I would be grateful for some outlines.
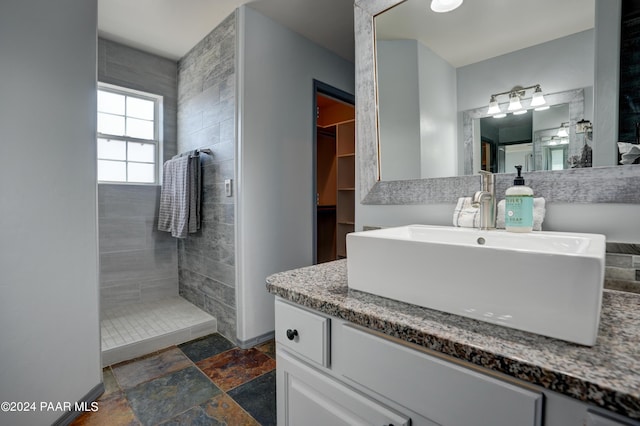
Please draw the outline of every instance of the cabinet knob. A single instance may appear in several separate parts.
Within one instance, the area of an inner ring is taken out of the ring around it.
[[[290,340],[294,340],[295,337],[299,335],[297,330],[296,329],[290,330],[292,329],[287,329],[286,334],[288,339]]]

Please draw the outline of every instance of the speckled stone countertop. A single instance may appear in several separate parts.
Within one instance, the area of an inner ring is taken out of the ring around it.
[[[298,304],[474,364],[511,376],[636,419],[640,418],[640,295],[609,290],[604,291],[601,320],[596,346],[590,348],[554,339],[396,301],[349,289],[347,285],[347,260],[332,262],[275,274],[267,278],[267,289],[271,293]]]

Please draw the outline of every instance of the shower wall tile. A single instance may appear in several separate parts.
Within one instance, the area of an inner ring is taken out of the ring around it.
[[[109,308],[115,305],[151,301],[178,295],[178,267],[177,242],[169,233],[157,231],[157,208],[160,192],[159,186],[137,185],[98,184],[99,212],[99,243],[100,265],[101,308]]]
[[[202,196],[202,226],[200,231],[178,242],[179,294],[217,318],[220,333],[234,342],[236,338],[236,322],[235,299],[236,292],[235,269],[235,197],[226,197],[224,185],[225,179],[235,179],[235,114],[236,106],[235,83],[235,47],[236,17],[234,12],[191,50],[178,64],[178,152],[201,148],[211,149],[212,155],[201,155],[203,191]]]
[[[157,231],[160,186],[141,185],[98,184],[98,193],[101,309],[132,303],[151,301],[178,295],[177,241],[168,233]],[[177,154],[177,113],[178,109],[177,62],[123,45],[103,38],[98,38],[98,81],[163,96],[162,128],[163,132],[162,151],[162,162]]]
[[[163,159],[167,160],[177,153],[177,149],[177,61],[165,58],[132,48],[110,40],[98,38],[98,81],[163,96]]]
[[[167,249],[156,250],[150,249],[148,250],[140,250],[122,251],[100,254],[100,270],[101,280],[106,287],[115,282],[146,281],[162,279],[172,275],[177,266],[177,250]]]

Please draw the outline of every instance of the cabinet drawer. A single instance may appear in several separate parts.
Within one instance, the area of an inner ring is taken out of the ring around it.
[[[410,425],[411,421],[408,417],[389,408],[351,389],[314,369],[299,362],[287,355],[283,350],[278,353],[277,383],[278,405],[277,409],[278,425],[283,426],[354,426],[383,425],[406,426]]]
[[[334,355],[341,366],[342,375],[368,389],[384,396],[442,426],[537,426],[542,424],[542,411],[543,395],[438,358],[344,324],[342,331],[344,348]]]
[[[329,367],[329,341],[330,319],[297,307],[285,302],[280,299],[276,299],[275,306],[275,333],[276,343],[306,360],[325,367]]]

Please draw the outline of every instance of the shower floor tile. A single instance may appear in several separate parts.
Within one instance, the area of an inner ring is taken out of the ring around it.
[[[102,310],[101,324],[102,346],[102,362],[104,366],[135,358],[170,346],[180,344],[213,333],[217,332],[217,323],[215,318],[187,301],[179,297],[174,297],[151,302],[125,305]]]

